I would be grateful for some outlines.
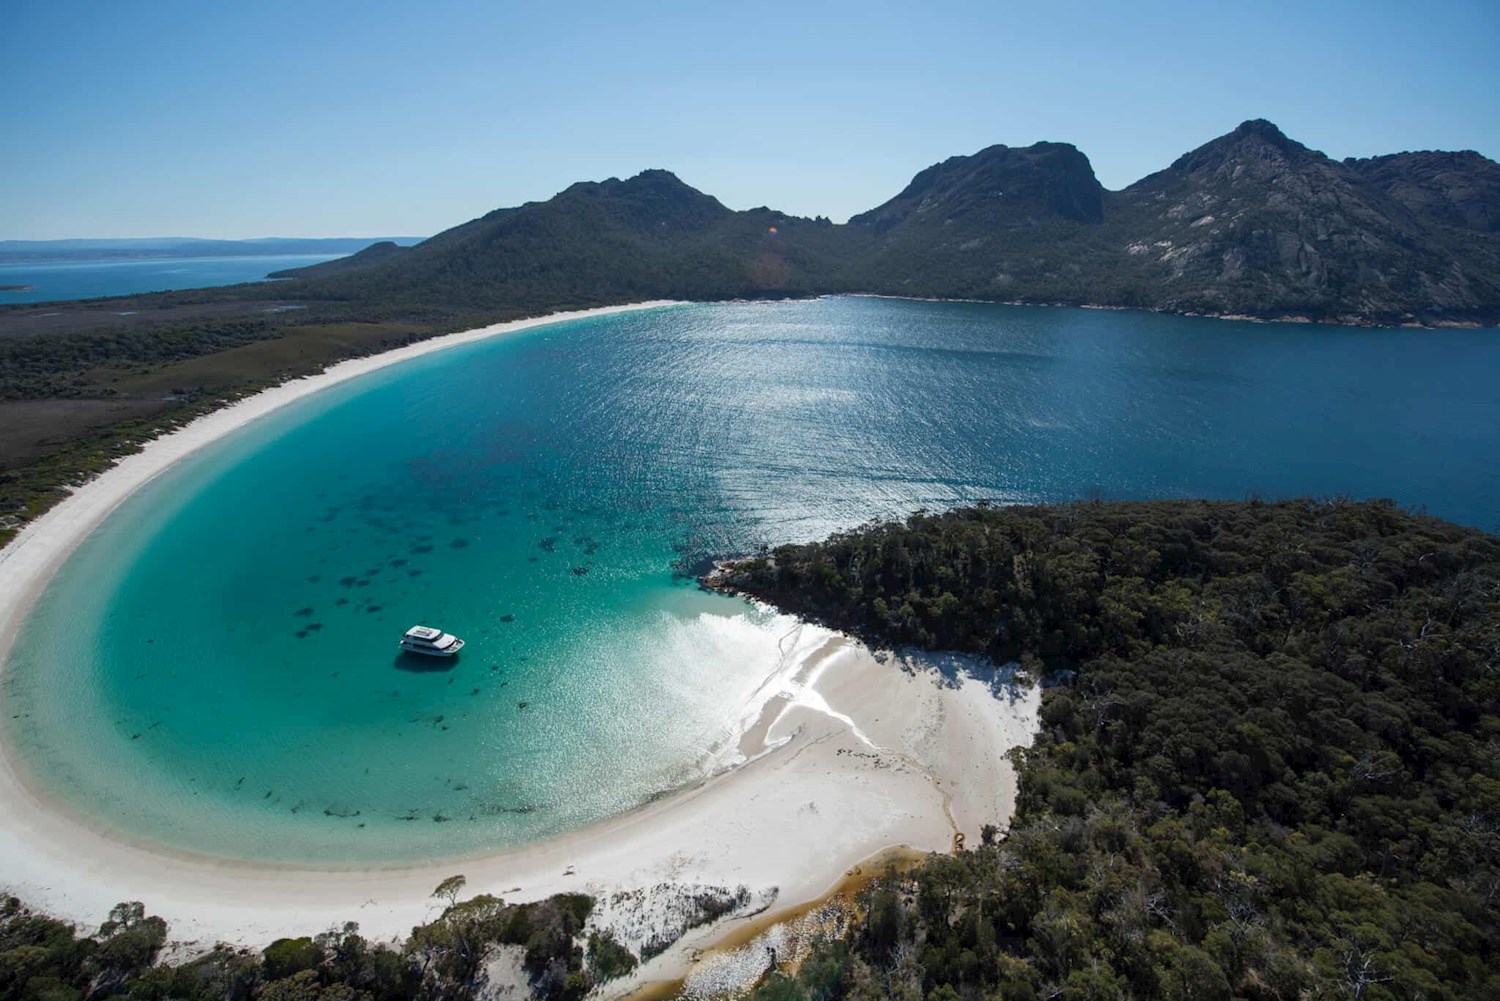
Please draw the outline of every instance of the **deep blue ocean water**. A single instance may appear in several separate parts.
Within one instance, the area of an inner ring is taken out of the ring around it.
[[[263,280],[270,272],[310,265],[343,256],[338,254],[286,254],[221,257],[147,258],[78,260],[14,263],[0,263],[0,286],[13,285],[32,286],[31,291],[0,291],[0,304],[56,301],[228,285]]]
[[[100,823],[185,848],[239,857],[325,862],[420,859],[490,849],[556,833],[626,809],[714,767],[777,661],[786,624],[674,577],[673,564],[974,500],[1341,494],[1385,497],[1493,532],[1500,523],[1500,337],[1493,331],[1405,331],[1239,323],[1128,312],[836,298],[803,302],[686,306],[565,323],[430,355],[331,389],[250,426],[150,483],[78,549],[44,595],[5,669],[3,725],[31,775]],[[395,640],[416,622],[446,626],[470,642],[451,670],[399,659]]]

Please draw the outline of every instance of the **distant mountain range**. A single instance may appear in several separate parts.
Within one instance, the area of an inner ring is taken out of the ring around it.
[[[125,239],[73,239],[40,241],[0,240],[0,263],[92,259],[242,256],[351,253],[367,246],[371,239],[354,237],[324,238],[266,238],[242,240],[220,240],[176,237]],[[409,245],[421,242],[421,237],[395,237],[388,240],[394,244]]]
[[[839,225],[761,208],[736,212],[660,169],[627,179],[574,184],[550,200],[492,212],[407,249],[383,243],[339,261],[277,274],[306,280],[306,296],[433,308],[535,308],[661,297],[708,299],[843,292],[1132,307],[1187,313],[1345,322],[1496,323],[1500,318],[1500,165],[1474,152],[1412,152],[1338,162],[1289,138],[1270,122],[1255,119],[1118,192],[1102,188],[1086,155],[1069,144],[1042,142],[1026,148],[995,146],[929,167],[890,201]]]

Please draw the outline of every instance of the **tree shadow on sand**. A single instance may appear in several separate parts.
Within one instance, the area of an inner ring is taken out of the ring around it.
[[[909,673],[930,673],[936,675],[935,681],[944,687],[959,687],[965,678],[975,679],[985,684],[996,698],[1015,703],[1035,681],[1017,662],[998,664],[984,656],[947,651],[931,652],[913,648],[903,648],[897,651],[880,651],[875,654],[878,659],[893,659],[900,669]]]

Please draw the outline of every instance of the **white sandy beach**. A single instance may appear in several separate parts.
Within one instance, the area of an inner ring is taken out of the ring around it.
[[[756,901],[781,909],[818,898],[853,867],[891,845],[946,852],[959,830],[974,844],[983,823],[1004,822],[1014,809],[1014,776],[1005,752],[1034,738],[1040,699],[1035,687],[1009,687],[1004,674],[963,661],[883,662],[852,639],[805,625],[796,647],[809,652],[787,671],[768,664],[763,710],[749,724],[731,763],[712,778],[624,815],[536,845],[484,857],[401,868],[317,870],[259,865],[176,854],[92,828],[27,784],[9,759],[0,754],[0,887],[45,911],[84,925],[97,924],[118,900],[140,900],[171,923],[172,939],[262,945],[280,936],[313,934],[352,919],[374,938],[399,937],[440,910],[430,894],[440,879],[461,871],[469,891],[525,901],[568,890],[607,895],[665,884],[747,886]],[[245,399],[148,444],[35,521],[0,553],[0,659],[43,586],[77,544],[131,493],[183,457],[288,403],[361,374],[451,346],[561,320],[667,305],[647,303],[524,320],[441,337],[374,357],[353,360]],[[711,932],[698,932],[644,967],[635,981],[681,976],[690,948],[705,944]],[[601,921],[616,922],[625,940],[634,937],[624,917],[604,909]]]

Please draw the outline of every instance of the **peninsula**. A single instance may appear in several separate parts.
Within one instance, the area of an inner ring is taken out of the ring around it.
[[[914,644],[1016,657],[1052,673],[1037,741],[1022,757],[1020,804],[1009,835],[976,851],[933,857],[912,873],[874,887],[860,927],[819,947],[794,976],[771,974],[755,998],[815,998],[836,982],[852,997],[1042,997],[1285,998],[1314,995],[1486,997],[1495,983],[1497,844],[1492,819],[1500,809],[1500,766],[1489,743],[1500,730],[1500,695],[1493,678],[1500,635],[1500,539],[1376,503],[1294,501],[1282,504],[1177,502],[968,509],[881,524],[731,564],[713,582],[884,644]]]

